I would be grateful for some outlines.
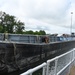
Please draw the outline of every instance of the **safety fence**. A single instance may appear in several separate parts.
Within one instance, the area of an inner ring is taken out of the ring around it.
[[[75,60],[75,48],[73,48],[73,49],[61,55],[49,60],[46,60],[48,61],[34,68],[30,69],[27,71],[19,75],[64,75],[66,74],[61,74],[69,67],[69,71],[70,69],[69,65],[70,66]],[[40,70],[41,68],[41,73],[37,74],[37,71]],[[36,74],[33,73],[36,72]]]

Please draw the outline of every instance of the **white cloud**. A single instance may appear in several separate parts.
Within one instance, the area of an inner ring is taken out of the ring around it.
[[[72,19],[73,23],[73,29],[75,26],[74,27],[75,21],[74,22],[75,13],[75,8],[74,10],[75,5],[75,1],[73,0],[6,0],[8,1],[4,0],[1,0],[0,3],[0,10],[4,11],[9,14],[13,15],[20,19],[20,20],[25,22],[26,29],[29,30],[27,29],[40,30],[44,30],[49,33],[49,31],[52,33],[57,33],[55,32],[60,33],[69,33],[71,21],[71,12],[72,10],[74,14],[73,15],[73,21]],[[74,32],[74,29],[73,30]]]

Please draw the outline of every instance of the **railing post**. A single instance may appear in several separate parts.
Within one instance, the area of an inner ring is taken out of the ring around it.
[[[32,37],[28,36],[28,43],[31,43],[31,38]]]
[[[32,73],[29,74],[32,75]]]
[[[75,65],[75,47],[74,49],[74,67]]]
[[[45,75],[46,73],[46,66],[44,66],[43,69],[42,75]]]
[[[74,49],[73,51],[73,61],[74,59]]]
[[[71,53],[71,61],[69,62],[72,62],[73,54],[73,50]]]
[[[72,61],[72,53],[73,51],[69,53],[70,57],[70,64]],[[69,72],[67,73],[70,73],[71,66],[69,64]]]
[[[55,73],[53,74],[57,75],[57,66],[58,58],[56,58],[55,63]]]
[[[47,62],[47,68],[46,75],[49,75],[49,62]]]
[[[75,67],[75,49],[73,49],[73,63]]]

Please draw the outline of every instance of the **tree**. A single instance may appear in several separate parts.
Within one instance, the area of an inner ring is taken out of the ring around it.
[[[19,20],[17,23],[17,25],[15,27],[16,33],[22,34],[24,29],[24,23]]]
[[[43,30],[33,32],[32,30],[28,30],[30,31],[25,31],[24,34],[29,34],[40,35],[46,35],[46,32]]]
[[[1,32],[3,28],[0,24],[0,32]]]
[[[24,23],[20,21],[17,21],[15,16],[10,15],[5,13],[6,12],[2,12],[0,18],[0,33],[3,33],[7,31],[9,33],[22,33],[24,29]]]
[[[33,34],[35,33],[31,30],[27,31],[26,30],[25,34]]]
[[[39,31],[40,35],[46,35],[46,32],[43,30],[41,30]]]
[[[36,31],[35,30],[34,35],[39,35],[39,33],[40,32]]]

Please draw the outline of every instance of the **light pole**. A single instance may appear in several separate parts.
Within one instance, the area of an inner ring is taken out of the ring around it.
[[[73,12],[71,12],[71,23],[70,34],[72,33],[72,18]]]
[[[0,23],[1,21],[2,11],[0,11]]]

